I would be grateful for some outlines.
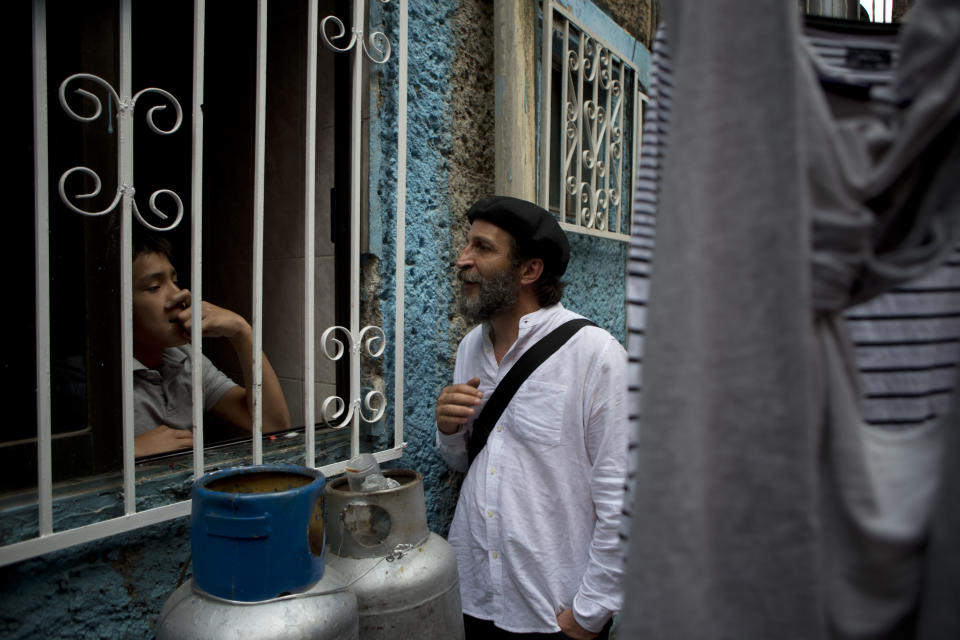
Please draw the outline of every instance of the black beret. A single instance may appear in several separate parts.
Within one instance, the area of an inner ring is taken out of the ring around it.
[[[570,252],[568,240],[554,216],[536,204],[517,198],[506,196],[489,196],[478,201],[468,210],[467,217],[471,223],[478,219],[487,221],[505,230],[513,236],[517,244],[519,254],[524,257],[536,257],[543,260],[545,270],[558,276],[565,272],[569,259]]]

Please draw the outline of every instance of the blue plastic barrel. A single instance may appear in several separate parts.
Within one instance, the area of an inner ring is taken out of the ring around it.
[[[191,543],[195,585],[213,596],[236,601],[259,601],[306,590],[322,578],[324,567],[323,494],[325,478],[318,470],[294,465],[261,465],[226,469],[205,475],[193,484]]]

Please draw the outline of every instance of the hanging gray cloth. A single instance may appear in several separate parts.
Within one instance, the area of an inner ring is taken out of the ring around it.
[[[913,607],[921,578],[927,580],[919,627],[923,638],[957,637],[957,576],[957,409],[942,421],[944,444],[937,439],[910,462],[914,486],[923,485],[924,456],[944,450],[954,464],[945,464],[928,556],[933,569],[922,571],[923,543],[887,517],[875,482],[877,456],[863,434],[857,377],[841,312],[934,268],[956,244],[960,202],[960,4],[946,0],[920,1],[900,35],[900,60],[891,85],[858,104],[828,102],[817,75],[819,69],[802,44],[794,6],[780,1],[695,3],[683,0],[664,4],[674,75],[671,127],[666,143],[644,350],[644,384],[629,547],[625,610],[620,632],[625,638],[759,638],[904,637],[904,609]],[[942,514],[948,496],[955,506]]]

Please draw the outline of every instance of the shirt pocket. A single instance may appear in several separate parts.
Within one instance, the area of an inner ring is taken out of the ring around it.
[[[526,440],[549,445],[561,444],[563,433],[564,404],[567,389],[565,385],[527,379],[518,390],[510,403],[511,425],[517,437]]]

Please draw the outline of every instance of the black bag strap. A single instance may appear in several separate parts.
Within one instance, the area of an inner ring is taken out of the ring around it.
[[[483,448],[493,427],[519,388],[528,376],[584,326],[597,326],[591,320],[579,318],[568,321],[552,331],[527,350],[511,368],[498,385],[474,422],[468,445],[468,458],[470,465]]]

